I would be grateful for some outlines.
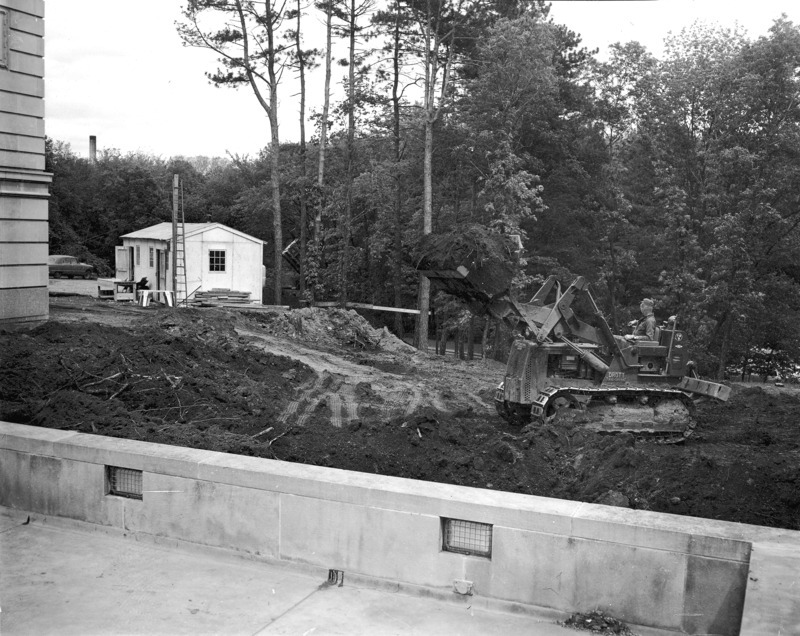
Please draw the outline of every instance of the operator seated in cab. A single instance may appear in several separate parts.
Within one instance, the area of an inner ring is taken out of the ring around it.
[[[653,310],[654,300],[645,297],[640,304],[640,308],[643,318],[639,320],[632,334],[625,335],[625,339],[630,341],[637,340],[656,340],[656,321]]]

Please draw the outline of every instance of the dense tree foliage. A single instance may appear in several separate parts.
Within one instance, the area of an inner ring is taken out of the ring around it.
[[[657,318],[677,314],[704,374],[768,364],[789,366],[800,354],[800,29],[784,18],[777,19],[768,34],[756,39],[707,25],[695,25],[670,38],[660,60],[636,42],[614,44],[604,62],[582,47],[578,35],[550,20],[544,2],[396,0],[367,23],[355,3],[320,3],[320,21],[332,16],[349,51],[344,101],[316,120],[325,129],[307,144],[281,144],[279,166],[272,145],[257,157],[163,159],[108,150],[92,165],[56,141],[48,144],[49,167],[55,174],[51,203],[51,250],[110,262],[120,234],[169,218],[171,174],[182,174],[187,221],[216,220],[266,240],[274,254],[294,239],[314,237],[303,259],[303,281],[284,274],[283,286],[304,289],[307,297],[415,307],[420,293],[412,255],[423,234],[449,233],[478,226],[501,235],[520,235],[524,248],[515,285],[521,299],[546,274],[586,276],[616,329],[635,316],[641,296],[655,297]],[[456,301],[435,295],[430,325],[440,333],[460,330],[491,339],[485,322]],[[303,46],[297,20],[285,46]],[[399,332],[412,325],[392,316],[386,320]],[[321,146],[325,152],[324,170],[318,170]]]

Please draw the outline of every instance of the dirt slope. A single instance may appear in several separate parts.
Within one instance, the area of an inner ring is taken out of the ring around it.
[[[354,311],[314,310],[241,312],[218,309],[170,310],[127,306],[81,297],[52,297],[51,322],[26,334],[0,334],[0,418],[8,421],[391,475],[800,530],[800,398],[797,393],[737,387],[728,405],[704,405],[698,411],[698,433],[684,446],[661,445],[627,436],[605,437],[584,432],[575,426],[511,428],[493,413],[492,390],[503,374],[503,366],[493,362],[465,362],[418,353],[383,330],[375,330]]]

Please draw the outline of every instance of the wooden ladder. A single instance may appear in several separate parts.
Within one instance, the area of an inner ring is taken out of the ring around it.
[[[175,242],[174,248],[175,252],[175,270],[174,274],[175,292],[175,306],[186,305],[188,300],[187,287],[187,277],[185,259],[185,223],[182,182],[179,175],[175,174],[173,178],[173,223]]]

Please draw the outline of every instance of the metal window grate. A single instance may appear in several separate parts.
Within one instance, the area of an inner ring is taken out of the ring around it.
[[[109,494],[141,500],[143,498],[142,481],[142,471],[138,470],[109,466],[107,466],[107,473],[109,488]]]
[[[443,522],[443,551],[486,557],[491,557],[492,545],[492,524],[445,518]]]

